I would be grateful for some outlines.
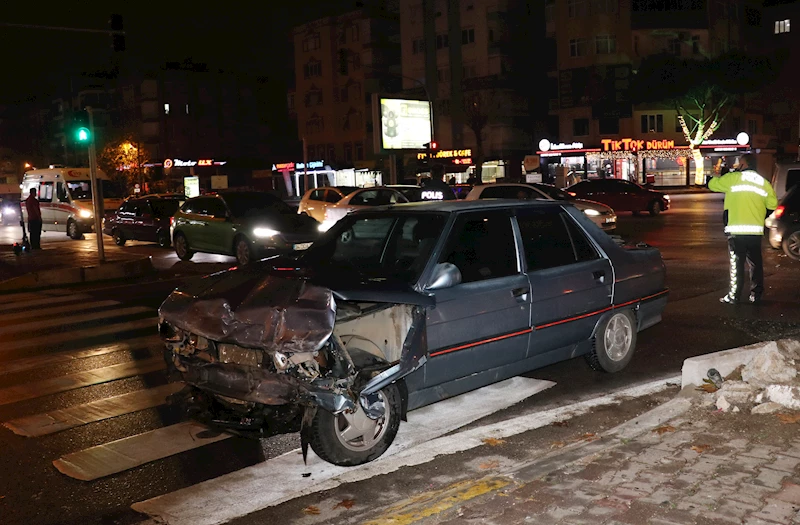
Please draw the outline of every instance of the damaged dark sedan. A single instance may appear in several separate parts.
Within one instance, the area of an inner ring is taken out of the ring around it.
[[[471,202],[450,201],[403,204],[356,212],[340,220],[304,253],[294,257],[278,257],[206,277],[190,287],[174,291],[160,308],[160,331],[167,345],[166,358],[190,388],[186,396],[195,417],[231,431],[259,435],[300,430],[304,454],[309,444],[320,458],[338,465],[357,465],[378,458],[391,444],[407,411],[554,363],[583,355],[594,369],[609,372],[621,371],[633,357],[638,332],[660,321],[667,301],[664,266],[659,250],[645,245],[626,246],[614,241],[576,208],[561,202],[484,200]]]

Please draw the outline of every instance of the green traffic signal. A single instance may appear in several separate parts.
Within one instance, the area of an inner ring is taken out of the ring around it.
[[[89,129],[84,127],[81,127],[76,130],[76,135],[78,143],[79,142],[88,142],[90,138],[90,133]]]

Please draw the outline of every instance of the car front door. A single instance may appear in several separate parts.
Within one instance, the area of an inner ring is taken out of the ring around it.
[[[438,262],[454,264],[461,271],[461,283],[452,287],[435,291],[436,306],[428,311],[427,334],[429,358],[425,371],[425,386],[429,387],[516,362],[526,357],[530,327],[530,289],[527,276],[522,272],[511,214],[508,210],[489,210],[458,214]]]
[[[316,189],[311,191],[305,205],[305,213],[321,223],[324,218],[325,206],[324,198],[326,190],[324,189]]]
[[[210,250],[209,243],[209,237],[207,223],[207,209],[209,206],[210,197],[199,197],[188,200],[182,208],[182,213],[176,228],[183,232],[191,249],[201,251],[206,251]]]
[[[230,216],[227,205],[220,197],[211,197],[206,207],[205,228],[205,236],[210,250],[217,253],[234,254],[234,236],[236,232],[234,225],[234,218]]]
[[[134,239],[134,222],[138,201],[134,200],[128,200],[116,211],[116,224],[115,228],[119,233],[123,239]]]
[[[62,230],[66,231],[66,225],[56,225],[55,222],[55,215],[53,207],[54,182],[40,182],[37,191],[37,197],[40,203],[40,210],[42,218],[43,230],[57,231],[58,226],[62,226]]]
[[[530,338],[528,357],[540,355],[587,340],[590,336],[599,316],[611,306],[613,275],[610,262],[598,252],[574,217],[559,207],[547,209],[519,209],[516,218],[522,241],[525,265],[531,288],[531,321],[533,329]],[[554,360],[561,360],[555,355]]]
[[[154,212],[148,200],[140,200],[134,221],[134,229],[135,239],[139,240],[152,242],[156,241],[156,220]]]

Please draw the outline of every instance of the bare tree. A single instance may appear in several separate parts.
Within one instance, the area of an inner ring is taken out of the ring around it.
[[[463,98],[465,124],[471,129],[475,136],[476,144],[472,157],[475,168],[475,175],[478,181],[482,181],[482,166],[485,158],[484,133],[487,125],[495,119],[497,114],[497,93],[493,90],[478,90],[464,93]]]

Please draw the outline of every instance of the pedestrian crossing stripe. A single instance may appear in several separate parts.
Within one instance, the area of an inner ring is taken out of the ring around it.
[[[1,315],[0,320],[0,324],[9,324],[15,321],[33,319],[86,311],[95,309],[112,307],[121,304],[117,301],[109,300],[104,301],[84,302],[77,305],[71,304],[48,308],[26,309],[23,311]],[[36,325],[41,327],[41,324]]]
[[[108,335],[149,328],[156,332],[157,323],[154,317],[122,323],[108,324],[64,332],[47,334],[42,336],[24,339],[19,339],[0,345],[0,356],[27,349],[42,347],[63,347],[68,343]]]
[[[104,319],[109,319],[148,312],[153,312],[152,308],[140,306],[97,312],[88,314],[71,316],[52,319],[45,321],[40,320],[24,323],[20,323],[10,326],[0,327],[0,336],[13,333],[39,331],[49,328],[54,328],[60,326],[76,324]]]
[[[32,415],[4,422],[3,425],[18,435],[29,437],[37,437],[54,433],[99,421],[155,407],[164,404],[168,396],[177,392],[184,388],[184,383],[177,382],[129,393],[46,413]]]
[[[65,289],[52,289],[50,290],[44,290],[37,292],[23,292],[4,294],[0,294],[0,298],[4,304],[8,304],[12,302],[17,302],[29,300],[33,300],[39,298],[45,298],[49,297],[56,298],[79,295],[73,291]]]
[[[0,314],[10,311],[28,309],[36,307],[74,302],[91,299],[92,296],[85,294],[75,294],[67,296],[62,295],[53,297],[43,297],[31,294],[31,297],[19,302],[8,302],[8,296],[0,295],[0,300],[2,303],[0,306]]]

